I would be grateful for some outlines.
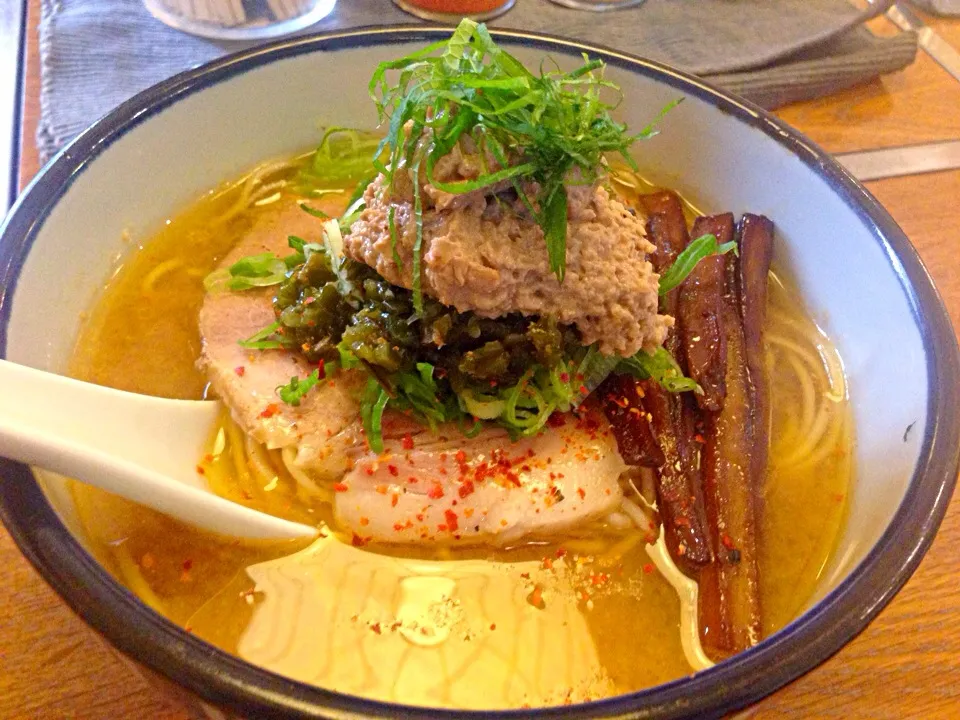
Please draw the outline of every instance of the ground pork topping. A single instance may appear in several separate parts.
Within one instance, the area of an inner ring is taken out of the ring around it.
[[[597,342],[602,353],[631,356],[641,349],[652,351],[662,343],[673,318],[658,314],[658,277],[645,257],[655,248],[646,239],[643,222],[599,184],[568,187],[566,274],[562,284],[550,270],[543,232],[511,187],[494,187],[454,196],[422,182],[423,214],[422,285],[425,293],[461,312],[470,311],[490,319],[514,312],[550,316],[578,328],[585,346]],[[365,195],[366,207],[344,240],[344,252],[355,260],[368,264],[392,284],[413,288],[413,251],[416,235],[413,213],[412,184],[404,173],[394,173],[395,188],[387,188],[382,174],[368,188]],[[476,173],[477,159],[457,149],[437,163],[433,177],[440,182],[467,179]],[[400,265],[393,258],[388,217],[392,205],[397,233],[396,248]]]

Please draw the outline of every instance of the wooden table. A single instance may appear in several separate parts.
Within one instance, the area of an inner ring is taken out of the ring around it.
[[[914,577],[868,629],[825,664],[759,704],[754,710],[754,718],[960,718],[960,551],[960,502],[954,502],[934,543]],[[121,660],[59,600],[21,556],[7,534],[0,527],[0,718],[141,718],[181,720],[187,716],[169,703]],[[829,150],[838,152],[960,138],[960,85],[921,52],[917,62],[904,71],[832,97],[785,108],[779,114]],[[960,247],[960,170],[871,182],[868,187],[890,211],[916,245],[944,297],[955,327],[960,328],[960,273],[955,268]],[[37,35],[39,0],[30,0],[28,19],[28,59],[21,186],[39,170],[34,139],[39,106]],[[960,49],[960,20],[926,20],[956,47]],[[886,21],[874,23],[882,33]]]

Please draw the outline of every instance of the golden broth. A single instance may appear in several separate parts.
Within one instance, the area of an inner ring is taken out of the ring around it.
[[[98,558],[151,607],[210,642],[296,678],[339,689],[396,701],[457,706],[562,702],[636,690],[690,673],[681,647],[679,601],[673,588],[654,570],[640,534],[607,534],[503,550],[405,550],[378,548],[327,551],[326,539],[305,550],[305,543],[254,544],[212,536],[105,493],[75,483],[74,497]],[[773,412],[769,477],[764,495],[760,558],[765,633],[773,632],[797,615],[814,590],[841,528],[851,474],[851,427],[838,359],[827,341],[804,313],[795,293],[778,281],[771,283],[767,345]],[[243,180],[200,199],[129,256],[111,278],[80,333],[70,370],[75,377],[114,387],[176,398],[202,398],[206,380],[194,365],[199,352],[197,317],[204,293],[202,280],[250,225],[256,214],[274,212],[270,194]],[[356,590],[356,611],[341,618],[330,595],[334,588],[351,588],[350,565],[371,562],[370,577],[386,572],[399,583],[411,563],[427,563],[480,577],[477,597],[509,598],[514,607],[480,611],[499,618],[435,649],[407,647],[366,610],[377,591],[372,585]],[[245,466],[244,439],[226,437],[230,452],[208,463],[212,487],[233,500],[311,523],[326,519],[325,508],[304,503],[276,455],[263,460],[276,470],[278,482],[262,487],[251,484],[258,474]],[[498,696],[454,686],[468,656],[484,674],[503,676]],[[545,691],[546,681],[510,679],[518,669],[537,674],[590,675],[589,681],[565,694]],[[396,651],[396,683],[374,687],[372,657]],[[358,650],[342,654],[339,671],[317,661],[320,646],[339,632],[342,646]],[[538,588],[567,615],[531,610],[531,595]],[[300,606],[295,612],[277,600],[275,588],[291,586]],[[413,686],[416,675],[447,678],[433,687]],[[534,649],[504,644],[511,634]],[[311,636],[311,626],[331,628],[324,635]],[[310,653],[300,646],[308,639],[316,644]],[[317,623],[302,623],[317,608]],[[274,646],[280,636],[292,638],[284,646]],[[323,200],[343,204],[344,195]],[[563,659],[584,658],[576,667]],[[270,171],[274,182],[284,174]]]

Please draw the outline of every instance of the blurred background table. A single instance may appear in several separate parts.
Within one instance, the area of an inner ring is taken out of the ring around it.
[[[937,538],[913,578],[876,620],[857,638],[826,663],[759,704],[752,713],[753,718],[960,718],[960,552],[960,501],[953,502]],[[22,557],[9,536],[0,530],[0,718],[150,718],[154,720],[184,720],[187,715],[172,705],[114,653],[63,604]],[[901,72],[827,98],[782,108],[777,114],[831,152],[838,153],[960,139],[960,84],[921,51],[915,64]],[[955,327],[960,329],[960,273],[956,269],[960,252],[960,169],[901,177],[866,183],[913,240],[945,300]],[[19,180],[22,189],[40,168],[35,142],[40,89],[37,31],[41,0],[28,0],[24,93]],[[926,22],[956,48],[960,48],[960,21],[923,17]],[[884,18],[871,24],[879,34],[893,29]]]

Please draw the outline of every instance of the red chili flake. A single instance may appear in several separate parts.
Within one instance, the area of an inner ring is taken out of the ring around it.
[[[214,459],[213,455],[208,453],[204,456],[203,461],[207,463],[211,463]]]
[[[491,631],[495,631],[496,629],[496,625],[495,623],[491,623],[490,628]]]
[[[375,491],[379,494],[386,495],[388,490],[387,486],[383,484],[379,484],[375,487]]]
[[[553,568],[553,564],[552,559],[548,557],[543,557],[541,564],[541,568],[544,569],[549,570]]]
[[[192,569],[193,565],[193,561],[190,559],[186,559],[182,564],[182,569],[185,571],[189,571]]]
[[[698,433],[694,435],[694,439],[696,442],[701,443],[701,444],[705,442],[705,440],[702,434]]]
[[[196,468],[196,472],[201,475],[205,475],[205,470],[201,465],[197,465]]]
[[[565,556],[567,552],[564,548],[558,548],[555,553],[555,558],[559,559]]]
[[[397,495],[395,492],[392,496],[391,503],[391,507],[396,507],[398,503],[399,497],[398,493]]]
[[[586,494],[584,489],[582,488],[577,488],[577,493],[581,499],[584,499]]]
[[[309,296],[304,300],[303,304],[305,305],[309,305],[316,301],[316,298],[313,296]]]
[[[458,491],[460,498],[465,498],[471,494],[475,491],[475,487],[473,482],[470,479],[466,480],[459,486]]]
[[[735,544],[731,537],[727,534],[723,533],[721,537],[721,543],[729,550],[735,548]]]
[[[388,470],[391,475],[395,477],[399,476],[399,471],[397,467],[396,466],[391,464],[392,465],[388,465]]]
[[[365,545],[369,542],[369,538],[364,538],[355,533],[354,533],[352,537],[351,544],[355,547],[361,547]]]
[[[319,379],[325,379],[326,376],[325,363],[324,359],[321,358],[318,363],[318,371]]]
[[[578,390],[581,395],[585,395],[589,392],[585,385],[581,384],[578,389]]]
[[[424,514],[422,513],[418,513],[415,517],[419,522],[423,522],[424,520]]]
[[[379,636],[382,632],[381,624],[378,621],[370,626],[371,630]]]
[[[349,486],[343,483],[337,483],[333,485],[334,492],[346,492],[349,490]]]
[[[409,476],[407,479],[407,483],[410,484],[415,484],[419,483],[417,478],[413,476]]]
[[[445,520],[450,531],[453,532],[458,529],[458,516],[453,510],[447,509],[444,513]]]
[[[559,376],[562,382],[567,383],[568,383],[570,379],[570,375],[566,372],[562,372]]]
[[[369,519],[365,517],[361,517],[359,520],[359,524],[362,526],[365,526],[369,524]]]
[[[652,563],[646,563],[643,567],[643,571],[645,574],[649,574],[653,572],[654,568],[654,567]]]
[[[402,441],[402,447],[406,450],[412,450],[414,447],[414,442],[412,436],[408,433],[403,436]]]
[[[394,523],[393,528],[395,532],[399,532],[403,530],[404,526],[399,523]]]
[[[274,403],[270,403],[260,414],[260,418],[269,418],[275,415],[279,411],[279,407]]]
[[[534,587],[531,593],[526,598],[527,602],[532,606],[538,609],[543,610],[546,606],[542,596],[543,591],[542,587],[538,582]]]
[[[465,452],[461,449],[462,450],[458,450],[455,456],[456,462],[459,464],[465,464],[466,460],[466,456]]]
[[[365,468],[365,471],[368,476],[372,476],[374,474],[374,470],[373,467],[369,466]]]
[[[243,377],[245,373],[245,367],[243,366],[238,366],[234,368],[234,370],[235,374],[239,377]]]
[[[444,496],[444,492],[442,486],[438,483],[434,483],[433,488],[432,486],[428,493],[428,497],[432,499],[438,499]]]

